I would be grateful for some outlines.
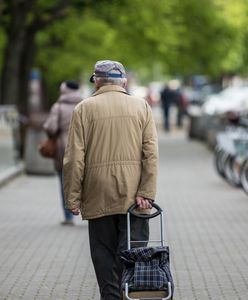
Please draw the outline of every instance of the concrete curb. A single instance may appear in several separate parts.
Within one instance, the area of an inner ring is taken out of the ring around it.
[[[24,164],[21,162],[16,165],[8,168],[8,169],[5,170],[0,172],[0,187],[1,187],[7,184],[16,177],[24,173]]]

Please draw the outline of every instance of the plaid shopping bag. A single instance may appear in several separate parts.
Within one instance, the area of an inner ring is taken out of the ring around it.
[[[125,284],[128,283],[129,289],[131,291],[159,290],[167,290],[168,282],[170,282],[172,287],[172,292],[174,288],[172,276],[170,271],[169,260],[169,247],[159,246],[161,247],[147,247],[133,248],[129,250],[125,250],[121,252],[121,256],[120,258],[124,265],[124,269],[122,279],[122,289],[125,289]]]

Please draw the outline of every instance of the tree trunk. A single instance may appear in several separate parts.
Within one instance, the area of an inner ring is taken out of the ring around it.
[[[20,64],[20,54],[22,50],[23,37],[24,33],[22,30],[17,36],[12,36],[8,41],[5,51],[3,68],[2,75],[2,82],[1,86],[2,88],[1,93],[2,103],[7,104],[13,104],[17,103],[17,99],[19,90],[19,86],[18,79],[20,72],[19,68]]]
[[[25,35],[25,22],[26,12],[22,10],[13,9],[13,14],[11,15],[11,19],[9,25],[7,29],[7,43],[5,49],[3,62],[3,66],[1,80],[1,102],[4,104],[16,104],[19,92],[19,83],[18,83],[20,71],[20,64],[21,54],[23,50],[23,43]]]
[[[10,20],[6,28],[7,42],[4,55],[1,79],[0,103],[5,104],[16,104],[20,110],[21,113],[27,114],[28,110],[27,103],[28,80],[35,53],[35,35],[38,31],[52,23],[56,20],[66,16],[65,9],[70,5],[70,0],[60,0],[52,7],[45,8],[39,14],[37,8],[35,11],[35,5],[38,0],[25,0],[21,1],[13,0],[8,0],[8,8],[10,12],[9,16]],[[32,12],[34,12],[34,19],[32,23],[29,23],[29,17]],[[39,18],[42,12],[46,12],[47,18],[45,19]]]
[[[19,87],[18,104],[19,112],[24,115],[28,115],[29,113],[28,100],[28,85],[35,55],[36,48],[35,43],[35,37],[36,31],[31,28],[29,28],[26,33],[20,60],[19,75],[19,83],[18,81]]]

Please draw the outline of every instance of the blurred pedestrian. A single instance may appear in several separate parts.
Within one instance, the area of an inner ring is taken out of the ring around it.
[[[81,210],[82,218],[89,220],[88,225],[91,255],[101,295],[101,300],[118,300],[122,298],[120,292],[120,284],[122,272],[122,265],[119,259],[120,250],[127,249],[126,214],[130,205],[136,202],[141,212],[146,213],[155,197],[158,153],[157,146],[157,137],[155,125],[149,104],[143,99],[128,95],[125,89],[126,81],[126,73],[122,64],[118,62],[106,60],[95,63],[95,71],[90,80],[94,83],[96,90],[92,97],[85,100],[76,107],[73,114],[64,161],[64,183],[66,206],[77,216]],[[132,216],[131,225],[131,234],[137,240],[149,240],[149,230],[148,221]]]
[[[82,99],[79,92],[79,86],[77,82],[73,81],[64,81],[60,86],[60,95],[56,103],[52,107],[48,117],[43,127],[50,138],[56,136],[57,148],[57,152],[56,156],[54,160],[55,168],[58,174],[59,178],[61,192],[61,196],[64,219],[61,223],[63,225],[73,225],[73,214],[69,210],[65,208],[64,194],[63,189],[63,175],[62,171],[63,167],[63,160],[64,152],[67,141],[68,131],[72,113],[74,108]]]
[[[149,104],[152,108],[156,103],[156,99],[153,93],[151,88],[148,87],[147,91],[146,100]]]
[[[164,128],[166,131],[170,131],[170,114],[171,106],[173,105],[177,107],[177,127],[181,127],[182,125],[182,120],[183,110],[181,98],[181,94],[179,88],[179,84],[178,80],[171,80],[165,86],[161,92],[160,95],[161,102],[163,111],[164,121]]]
[[[167,131],[171,130],[170,129],[170,110],[172,99],[172,94],[170,89],[167,83],[161,92],[160,97],[162,106],[164,122],[164,129]]]

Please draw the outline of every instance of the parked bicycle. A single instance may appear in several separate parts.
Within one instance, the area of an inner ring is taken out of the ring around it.
[[[233,186],[238,187],[242,187],[248,195],[248,133],[247,118],[239,121],[236,126],[232,125],[227,126],[225,130],[217,134],[216,138],[217,142],[217,145],[214,152],[214,161],[215,167],[219,175],[229,183]]]

